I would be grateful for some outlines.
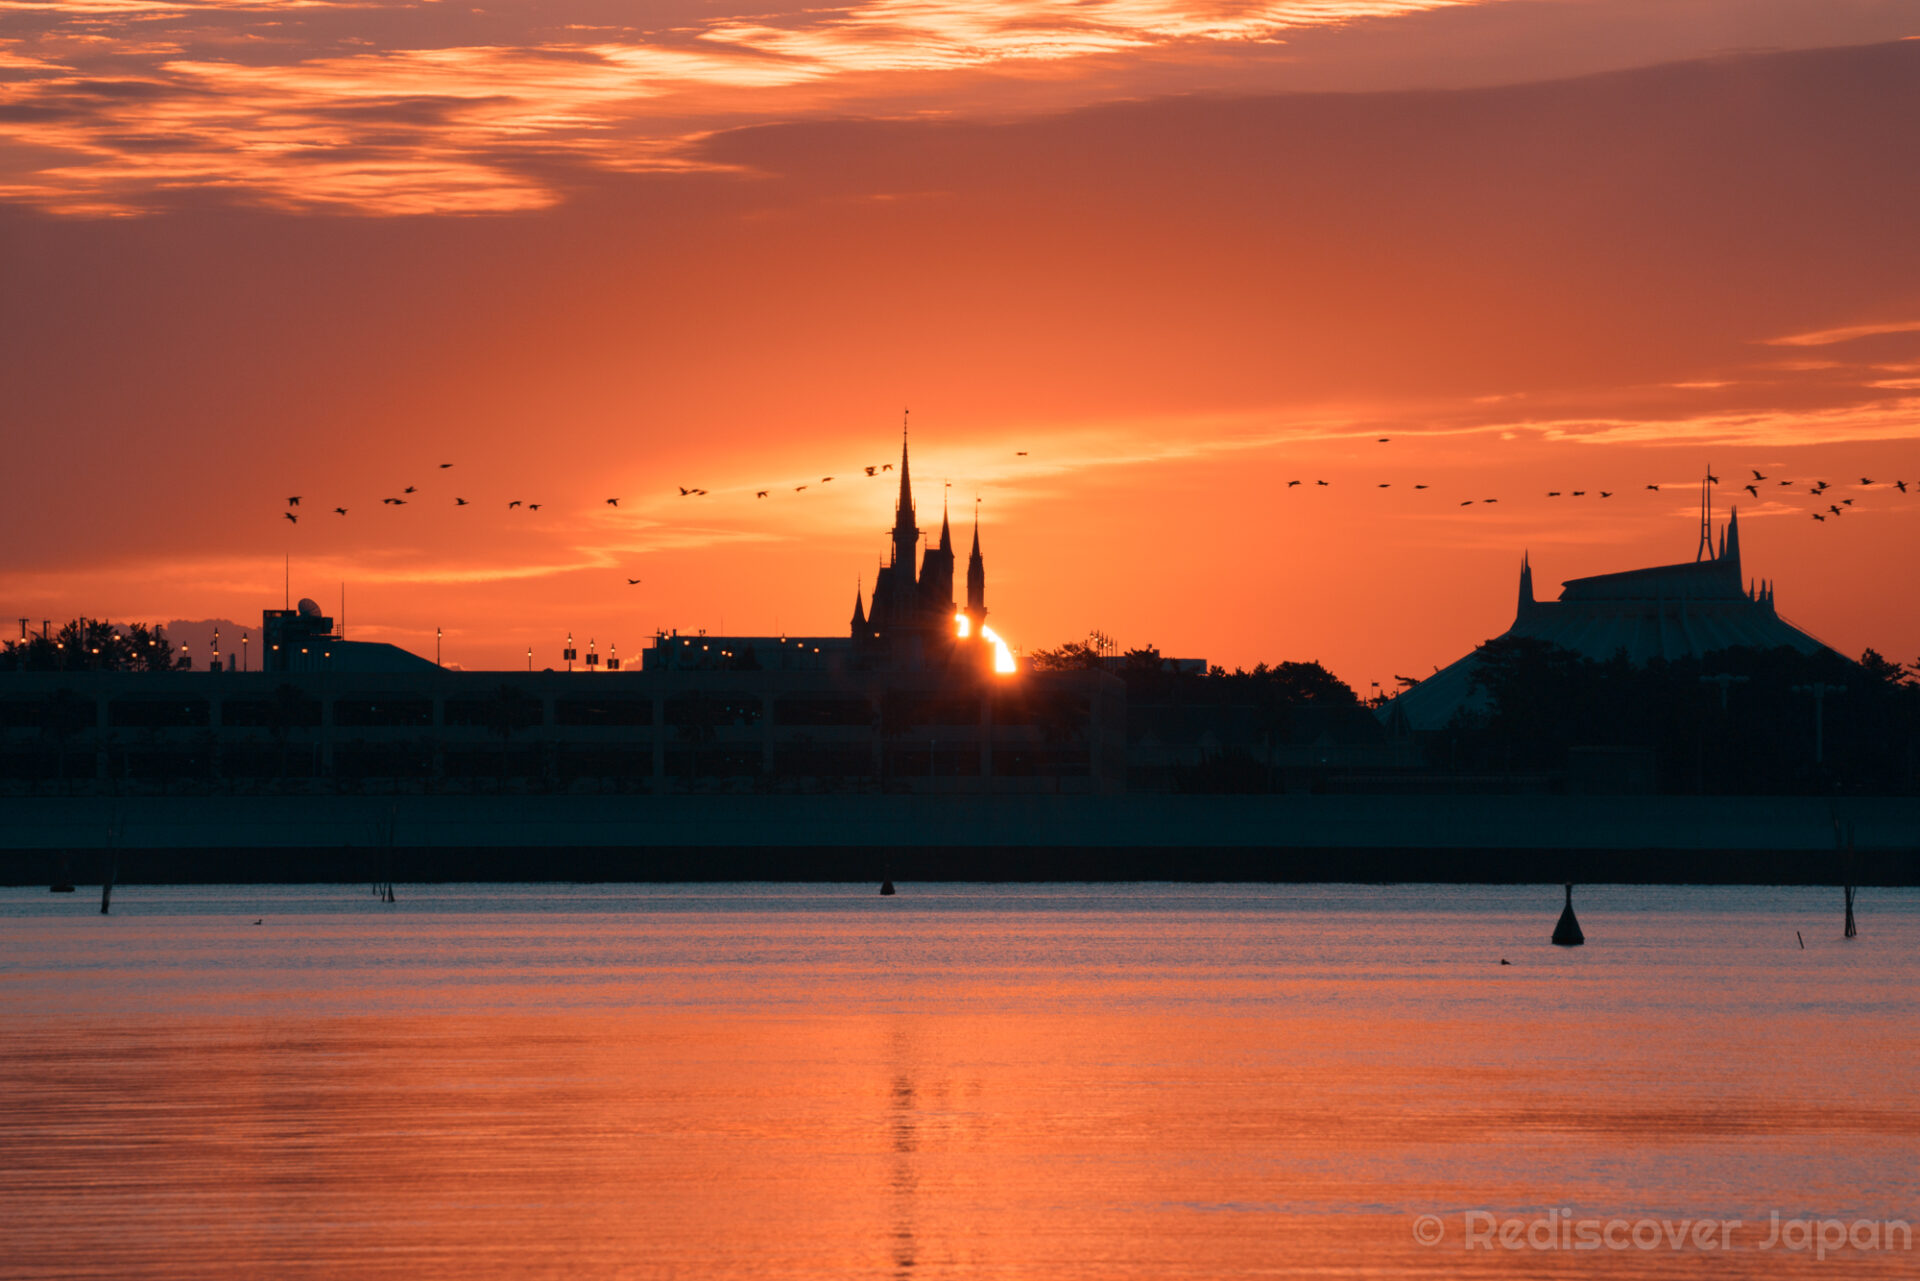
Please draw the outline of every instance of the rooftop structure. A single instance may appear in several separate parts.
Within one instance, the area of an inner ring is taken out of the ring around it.
[[[1535,638],[1601,662],[1623,654],[1634,665],[1699,657],[1730,648],[1770,649],[1784,647],[1808,654],[1828,647],[1778,616],[1772,581],[1747,579],[1742,566],[1737,510],[1730,513],[1724,528],[1713,528],[1710,489],[1703,483],[1701,538],[1695,561],[1565,580],[1558,600],[1536,600],[1530,559],[1523,555],[1515,620],[1497,639]],[[1472,653],[1430,675],[1386,704],[1379,714],[1393,728],[1427,732],[1443,728],[1459,710],[1484,706],[1485,693],[1472,687],[1477,658]]]

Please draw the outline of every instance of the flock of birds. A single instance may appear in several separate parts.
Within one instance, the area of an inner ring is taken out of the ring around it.
[[[1822,523],[1839,518],[1856,507],[1856,498],[1831,495],[1832,484],[1824,479],[1806,482],[1772,477],[1753,467],[1750,479],[1739,486],[1757,499],[1805,484],[1807,494],[1817,502],[1811,518]],[[398,507],[425,500],[418,486],[409,484],[396,495],[380,498],[382,506]],[[1620,491],[1573,489],[1545,491],[1547,499],[1580,498],[1596,495],[1600,499],[1612,499]],[[1900,478],[1885,486],[1869,477],[1861,477],[1858,484],[1864,488],[1891,488],[1905,495],[1920,487]],[[287,496],[283,518],[294,525],[299,524],[303,495]],[[505,502],[506,510],[540,511],[544,503],[515,499]],[[710,496],[706,487],[676,486],[679,497],[696,499]],[[863,466],[864,477],[873,478],[895,470],[892,462]],[[1499,497],[1459,499],[1460,508],[1500,502]],[[812,484],[831,484],[837,477],[828,474],[817,481],[792,486],[795,493],[807,491]],[[450,495],[452,506],[462,508],[474,505],[464,496]],[[752,490],[756,500],[769,498],[772,487]],[[331,514],[344,518],[350,513],[347,506],[333,506]],[[1308,485],[1304,478],[1286,481],[1287,490]],[[617,496],[605,498],[605,507],[619,508],[621,499]],[[1325,478],[1312,481],[1313,487],[1331,487],[1333,483]],[[1707,483],[1718,486],[1722,481],[1708,469]],[[1660,483],[1644,484],[1644,491],[1661,492]],[[1416,491],[1428,490],[1432,486],[1417,482],[1409,487]],[[1378,482],[1377,489],[1392,489],[1393,482]],[[454,463],[439,463],[439,471],[452,470]],[[642,578],[626,578],[628,585],[640,585]],[[1392,437],[1379,437],[1376,443],[1389,444]],[[1015,456],[1026,457],[1029,451],[1021,450]]]
[[[380,505],[394,507],[405,506],[426,499],[419,487],[411,484],[403,487],[398,495],[380,498]],[[282,516],[289,523],[299,525],[304,495],[288,495]],[[506,510],[523,509],[528,512],[539,512],[544,503],[514,499],[505,502]],[[709,496],[707,488],[691,486],[676,486],[680,498],[699,498]],[[865,477],[872,478],[894,470],[893,463],[879,463],[861,468]],[[813,484],[827,484],[837,479],[829,474],[819,480],[794,486],[794,492],[805,492]],[[460,508],[475,506],[466,497],[450,494],[452,506]],[[330,514],[346,518],[350,509],[345,506],[333,506]],[[771,488],[753,490],[756,499],[766,499],[773,492]],[[604,500],[604,506],[618,508],[621,500],[617,495]],[[456,464],[444,462],[437,465],[440,471],[451,470]],[[637,578],[626,578],[628,585],[638,585],[644,580]],[[1028,457],[1028,450],[1017,451],[1017,457]]]
[[[1856,506],[1854,497],[1840,498],[1837,503],[1830,500],[1831,483],[1824,479],[1806,482],[1771,477],[1756,468],[1750,468],[1752,479],[1739,485],[1757,499],[1803,484],[1807,485],[1806,493],[1825,506],[1824,510],[1811,511],[1812,520],[1824,522],[1840,517]],[[1555,499],[1566,497],[1579,498],[1594,495],[1601,499],[1613,498],[1620,491],[1575,489],[1546,491],[1545,497]],[[1893,488],[1903,495],[1914,491],[1905,479],[1896,479],[1888,485],[1868,477],[1861,477],[1858,484],[1863,488]],[[1458,505],[1464,507],[1500,502],[1498,497],[1461,499]],[[1709,469],[1705,480],[1712,485],[1719,486],[1722,480]],[[1285,485],[1289,489],[1306,485],[1303,479],[1291,479]],[[1661,484],[1646,483],[1644,491],[1660,492]],[[1318,478],[1312,484],[1317,487],[1330,487],[1332,482]],[[1415,490],[1426,490],[1431,486],[1417,482],[1410,487]],[[1380,489],[1392,488],[1392,482],[1380,482],[1375,486]],[[1376,443],[1389,444],[1392,437],[1380,437]],[[1771,481],[1773,486],[1763,493],[1761,486]]]

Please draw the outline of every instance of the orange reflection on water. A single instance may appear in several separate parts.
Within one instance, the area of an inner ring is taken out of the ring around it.
[[[1671,1275],[1671,1255],[1491,1256],[1413,1244],[1414,1214],[1571,1205],[1590,1213],[1896,1215],[1920,1141],[1910,1070],[1920,896],[1877,894],[1870,948],[1848,949],[1818,930],[1807,953],[1773,945],[1816,920],[1813,892],[1715,891],[1748,899],[1740,909],[1658,910],[1650,892],[1589,892],[1585,952],[1555,952],[1541,938],[1554,913],[1537,891],[1179,889],[1055,890],[906,886],[895,904],[860,886],[728,891],[498,891],[461,909],[423,890],[396,912],[313,910],[314,889],[247,899],[265,913],[139,915],[161,892],[123,886],[108,922],[71,912],[9,921],[0,1084],[9,1100],[0,1197],[11,1264],[26,1271],[123,1276],[864,1276]],[[1797,1275],[1813,1260],[1754,1253],[1679,1261],[1732,1275]],[[1903,1276],[1910,1257],[1853,1257],[1850,1276]]]

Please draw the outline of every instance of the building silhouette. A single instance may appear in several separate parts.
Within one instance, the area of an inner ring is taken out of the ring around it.
[[[1530,557],[1522,556],[1515,620],[1496,640],[1528,639],[1552,644],[1599,662],[1623,655],[1638,667],[1655,660],[1676,661],[1734,648],[1766,650],[1784,647],[1806,655],[1830,648],[1779,616],[1772,581],[1747,579],[1743,568],[1736,508],[1722,528],[1714,528],[1709,485],[1703,483],[1700,537],[1696,560],[1566,580],[1556,601],[1536,599]],[[1443,729],[1461,709],[1484,710],[1486,694],[1473,686],[1478,657],[1470,654],[1438,670],[1386,703],[1379,715],[1394,730],[1421,732]]]

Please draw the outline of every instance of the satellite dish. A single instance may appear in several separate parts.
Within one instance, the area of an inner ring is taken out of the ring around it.
[[[322,616],[322,610],[318,603],[310,598],[303,598],[298,602],[297,611],[300,616],[308,618],[318,618]]]

